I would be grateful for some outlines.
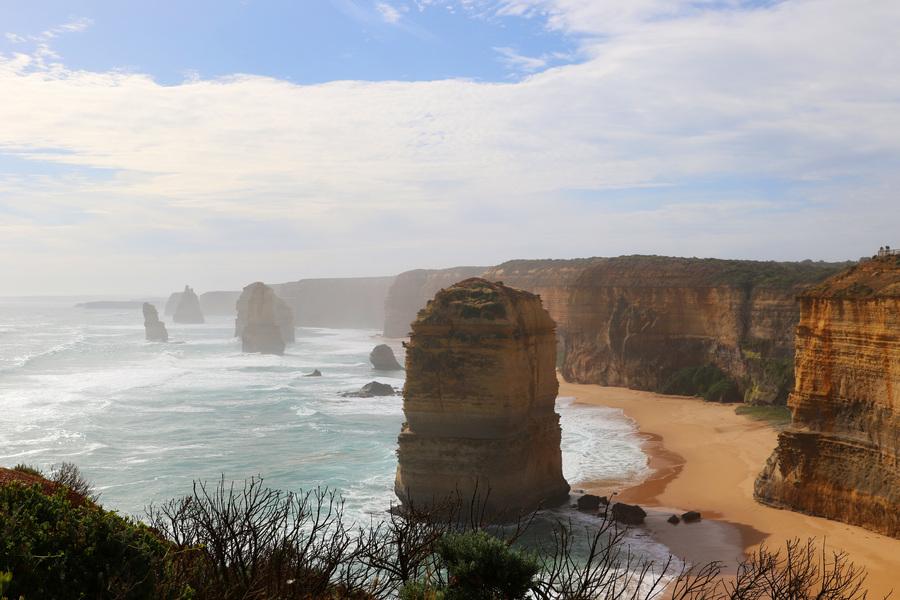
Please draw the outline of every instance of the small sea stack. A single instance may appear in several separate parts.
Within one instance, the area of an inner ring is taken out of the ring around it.
[[[397,360],[392,349],[387,344],[381,344],[374,347],[369,356],[370,361],[375,370],[392,371],[402,370],[403,368]]]
[[[142,310],[144,319],[145,335],[146,340],[158,342],[168,342],[168,334],[164,323],[159,320],[158,312],[155,306],[145,301],[142,306]]]
[[[493,518],[515,517],[519,512],[565,502],[570,488],[562,474],[559,415],[554,411],[558,387],[555,368],[555,323],[543,308],[537,295],[473,277],[438,292],[412,323],[412,334],[407,346],[403,405],[406,421],[400,434],[395,492],[404,506],[424,507],[456,495],[464,501],[477,500]]]
[[[199,298],[192,288],[186,285],[178,300],[173,317],[173,322],[184,324],[203,324],[205,320],[200,305]]]
[[[293,311],[283,300],[278,297],[270,287],[261,282],[255,282],[244,288],[237,302],[237,317],[235,323],[235,336],[242,338],[242,352],[283,355],[286,344],[295,341]]]

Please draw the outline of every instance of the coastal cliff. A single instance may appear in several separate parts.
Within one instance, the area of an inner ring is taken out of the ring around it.
[[[554,410],[558,387],[555,371],[555,325],[536,295],[474,277],[439,291],[412,323],[412,335],[407,345],[404,402],[405,423],[399,437],[398,464],[395,491],[403,504],[422,506],[458,493],[464,501],[476,493],[487,494],[486,509],[493,515],[510,515],[542,505],[549,505],[566,500],[569,488],[562,475],[559,417]]]
[[[235,324],[235,336],[242,338],[242,352],[257,352],[267,354],[283,354],[286,344],[295,341],[295,328],[292,309],[280,298],[276,295],[270,287],[261,282],[256,282],[245,287],[236,305],[237,313]]]
[[[439,290],[471,277],[478,277],[485,271],[485,267],[456,267],[447,269],[418,269],[398,274],[387,292],[384,304],[383,336],[391,338],[401,338],[409,335],[411,322],[415,319],[418,312]]]
[[[359,278],[339,278],[305,279],[293,282],[271,285],[272,290],[293,309],[296,326],[303,327],[357,328],[378,329],[383,325],[385,300],[389,288],[394,281],[394,277],[361,277]]]
[[[568,381],[606,385],[690,395],[701,395],[710,400],[761,403],[784,402],[792,384],[793,331],[800,314],[794,297],[802,290],[836,272],[840,266],[828,263],[786,263],[645,256],[628,256],[593,261],[580,272],[570,289],[562,373]]]
[[[778,445],[755,484],[755,496],[762,502],[855,524],[894,537],[900,537],[900,256],[887,256],[868,260],[806,291],[800,298],[801,315],[796,337],[795,387],[788,401],[793,414],[792,425],[779,435]]]

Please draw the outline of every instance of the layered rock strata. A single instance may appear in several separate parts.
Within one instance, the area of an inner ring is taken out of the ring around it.
[[[295,341],[295,330],[292,309],[283,300],[278,297],[270,287],[261,282],[256,282],[244,288],[236,304],[237,316],[235,323],[235,336],[242,338],[242,352],[273,354],[283,354],[286,344]]]
[[[402,273],[395,278],[387,292],[384,309],[383,335],[389,338],[402,338],[409,336],[411,324],[417,314],[439,290],[471,277],[479,276],[485,271],[485,267],[470,267],[464,266],[447,269],[426,270],[418,269]]]
[[[793,330],[800,315],[795,296],[809,286],[839,271],[839,265],[825,263],[786,263],[634,256],[597,260],[585,267],[570,286],[562,375],[569,381],[705,396],[709,399],[758,403],[784,402],[792,384]]]
[[[779,435],[778,445],[755,485],[756,498],[765,503],[855,524],[894,537],[900,537],[900,256],[885,256],[864,262],[807,291],[800,297],[801,313],[796,340],[795,387],[788,401],[793,413],[793,423]]]
[[[559,418],[554,408],[558,387],[555,371],[555,324],[534,294],[472,277],[439,292],[412,324],[412,335],[407,345],[406,364],[407,377],[403,393],[406,421],[399,436],[398,465],[395,490],[403,505],[428,506],[458,494],[465,503],[477,494],[489,513],[500,517],[567,500],[569,487],[562,475]]]
[[[142,310],[144,319],[145,335],[146,340],[151,341],[168,342],[168,334],[165,325],[159,319],[157,310],[155,306],[146,302],[142,306]]]
[[[173,321],[177,323],[190,324],[203,324],[205,320],[200,305],[198,296],[193,289],[186,285],[184,290],[181,294],[174,312]]]

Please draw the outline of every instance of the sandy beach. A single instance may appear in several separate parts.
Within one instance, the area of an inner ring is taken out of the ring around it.
[[[844,550],[854,563],[865,567],[868,572],[867,585],[871,598],[881,598],[893,589],[900,593],[900,540],[886,537],[851,525],[764,506],[753,500],[753,482],[776,444],[777,431],[770,425],[735,413],[735,406],[707,403],[699,399],[667,396],[619,388],[561,383],[559,395],[574,397],[580,402],[618,408],[635,421],[643,436],[653,474],[641,484],[612,490],[608,482],[580,485],[588,492],[604,494],[618,493],[616,500],[643,505],[648,510],[647,528],[653,536],[679,556],[693,563],[721,560],[735,562],[761,544],[771,548],[783,548],[785,541],[795,538],[802,540],[812,537],[829,548]],[[671,525],[665,522],[667,515],[696,509],[704,515],[702,523]]]

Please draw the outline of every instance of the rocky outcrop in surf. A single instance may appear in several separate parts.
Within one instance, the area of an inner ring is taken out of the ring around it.
[[[464,267],[444,269],[420,269],[404,272],[397,276],[388,290],[385,301],[383,331],[384,336],[390,338],[403,338],[409,335],[411,322],[415,319],[417,314],[434,295],[441,289],[452,285],[467,278],[479,276],[485,271],[485,267]]]
[[[145,335],[146,340],[151,341],[168,342],[168,334],[165,325],[159,319],[157,310],[155,306],[146,302],[142,306],[142,310],[144,319]]]
[[[385,344],[381,344],[374,347],[369,356],[370,362],[375,370],[380,370],[391,371],[402,370],[402,366],[398,362],[390,346]]]
[[[801,313],[796,340],[796,384],[788,402],[793,414],[792,424],[779,435],[777,447],[755,485],[755,497],[765,503],[855,524],[894,537],[900,537],[900,256],[887,255],[863,262],[807,291],[800,297]]]
[[[205,322],[204,316],[201,309],[198,296],[193,289],[186,285],[178,300],[173,317],[173,321],[177,323],[188,324],[201,324]]]
[[[406,364],[407,377],[403,393],[406,421],[400,434],[395,490],[403,505],[424,506],[458,493],[465,501],[479,491],[489,513],[508,516],[542,505],[555,504],[567,500],[569,487],[562,475],[559,418],[554,408],[558,387],[554,365],[555,347],[555,325],[536,295],[478,278],[470,278],[439,292],[412,324],[412,335],[407,345]]]
[[[295,332],[292,309],[263,282],[256,282],[244,288],[237,302],[237,317],[235,323],[235,336],[242,338],[242,352],[272,354],[284,354],[285,345],[295,340]]]

